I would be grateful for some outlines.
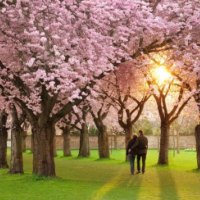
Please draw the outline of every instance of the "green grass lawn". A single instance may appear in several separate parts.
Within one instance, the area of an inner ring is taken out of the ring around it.
[[[6,170],[0,170],[0,200],[74,200],[150,200],[198,200],[200,197],[200,173],[195,169],[196,167],[195,153],[182,151],[180,154],[173,157],[173,153],[170,151],[170,166],[166,167],[160,167],[156,165],[158,154],[157,150],[151,150],[148,152],[146,173],[132,176],[129,173],[129,163],[124,162],[124,150],[116,150],[112,151],[111,158],[110,160],[98,160],[97,151],[93,150],[90,158],[82,159],[76,158],[78,152],[74,150],[72,158],[64,158],[61,151],[58,152],[57,158],[55,158],[56,164],[56,169],[58,178],[40,178],[31,175],[32,155],[28,152],[24,154],[24,163],[25,175],[9,175]]]

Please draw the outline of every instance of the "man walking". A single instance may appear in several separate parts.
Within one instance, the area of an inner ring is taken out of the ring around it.
[[[138,172],[136,173],[140,173],[141,172],[140,163],[141,157],[142,159],[142,172],[144,175],[145,171],[146,158],[148,146],[148,140],[146,136],[145,138],[143,131],[141,130],[139,130],[139,135],[137,139],[136,146],[137,144],[137,168]]]

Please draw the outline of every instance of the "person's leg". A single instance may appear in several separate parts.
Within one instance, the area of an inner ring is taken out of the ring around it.
[[[130,164],[130,170],[131,174],[133,174],[133,170],[134,166],[133,156],[130,154],[128,155]]]
[[[140,172],[140,159],[141,155],[138,154],[137,157],[137,170],[139,174]]]
[[[134,174],[135,170],[135,155],[132,155],[132,172],[131,170],[132,174]]]
[[[142,157],[142,173],[145,173],[146,159],[146,154],[143,154]]]

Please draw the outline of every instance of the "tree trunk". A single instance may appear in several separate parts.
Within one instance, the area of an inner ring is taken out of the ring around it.
[[[0,168],[8,168],[7,157],[7,139],[8,135],[6,127],[7,115],[6,113],[2,112],[0,114]]]
[[[163,123],[161,123],[161,128],[160,143],[160,148],[159,155],[158,164],[168,164],[168,156],[169,140],[169,134],[170,128],[169,124]]]
[[[71,153],[70,142],[70,129],[67,127],[66,127],[61,131],[63,131],[62,135],[63,133],[63,155],[66,157],[68,157],[72,155]]]
[[[42,125],[42,127],[38,125],[34,125],[32,133],[33,135],[33,173],[40,176],[56,176],[55,172],[54,153],[54,142],[55,130],[55,126],[53,123],[49,122],[46,122],[48,123]]]
[[[99,158],[110,158],[109,145],[109,141],[106,127],[104,126],[99,130],[98,131],[98,146],[99,154]]]
[[[5,131],[1,130],[0,133],[0,168],[8,168],[7,159],[7,136],[8,138],[7,130]]]
[[[19,174],[23,173],[23,160],[22,143],[22,129],[18,120],[17,111],[14,105],[12,108],[11,114],[12,116],[12,121],[11,138],[11,155],[10,168],[9,172],[12,174],[16,174],[19,173]]]
[[[22,146],[22,132],[19,128],[13,127],[11,133],[11,156],[10,169],[10,173],[13,174],[19,173],[23,173],[23,163]]]
[[[126,148],[128,144],[131,139],[132,135],[132,126],[128,126],[124,129],[125,133],[125,148]]]
[[[80,136],[80,142],[79,155],[77,156],[82,157],[88,157],[90,155],[89,148],[89,135],[88,130],[86,124],[82,124]]]
[[[197,161],[197,168],[200,169],[200,125],[197,125],[195,129],[195,133],[196,145]]]

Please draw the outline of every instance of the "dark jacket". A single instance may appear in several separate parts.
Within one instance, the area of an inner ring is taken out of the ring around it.
[[[134,136],[129,142],[126,149],[126,155],[131,154],[132,155],[136,155],[137,153],[137,146],[136,148],[135,144],[137,140],[137,136]]]
[[[138,137],[136,142],[135,145],[137,146],[138,154],[146,154],[147,153],[148,145],[148,141],[147,137],[146,137],[143,135]]]

